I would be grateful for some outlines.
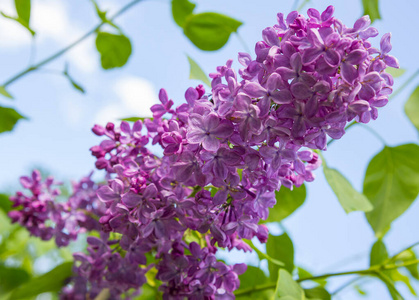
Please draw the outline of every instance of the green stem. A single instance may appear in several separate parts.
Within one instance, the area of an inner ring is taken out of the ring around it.
[[[397,264],[389,265],[379,265],[373,266],[367,269],[350,271],[345,272],[331,273],[324,274],[316,276],[300,278],[295,281],[299,283],[304,281],[322,279],[330,277],[342,276],[353,275],[370,275],[380,277],[383,281],[387,278],[383,278],[381,271],[391,270],[412,265],[419,263],[419,259],[402,264],[396,265]],[[273,283],[269,283],[261,285],[257,285],[253,287],[235,292],[235,296],[240,296],[253,293],[253,292],[262,291],[268,289],[272,289],[276,287],[276,283],[272,282]]]
[[[96,32],[98,30],[106,23],[102,21],[96,26],[78,39],[66,47],[57,52],[51,56],[35,64],[30,66],[24,70],[18,73],[12,77],[3,84],[3,87],[6,87],[19,79],[29,73],[36,70],[61,56]],[[143,0],[134,0],[123,7],[108,20],[112,21],[138,3]]]

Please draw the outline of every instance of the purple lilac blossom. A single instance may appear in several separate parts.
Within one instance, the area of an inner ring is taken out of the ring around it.
[[[398,67],[397,59],[387,53],[391,50],[390,33],[382,37],[379,50],[372,47],[369,38],[377,36],[379,31],[371,27],[369,17],[365,16],[356,21],[352,29],[333,16],[334,9],[331,5],[322,13],[309,8],[307,18],[295,11],[285,17],[281,12],[276,16],[279,23],[262,31],[263,40],[256,43],[255,49],[256,59],[246,53],[239,53],[238,61],[244,66],[238,73],[231,68],[232,59],[209,75],[212,79],[210,94],[206,94],[202,85],[186,90],[184,103],[176,107],[163,88],[158,95],[161,103],[152,107],[153,119],[139,120],[132,125],[123,121],[119,127],[110,122],[104,127],[95,124],[92,130],[96,135],[109,138],[90,149],[96,159],[96,168],[106,170],[107,183],[97,190],[98,199],[107,207],[99,215],[102,228],[101,238],[88,238],[88,253],[75,253],[75,276],[72,285],[63,292],[63,299],[94,297],[104,288],[108,288],[113,298],[140,292],[147,272],[154,269],[164,299],[234,299],[234,292],[239,286],[238,275],[246,270],[244,263],[230,266],[216,260],[217,247],[252,251],[244,240],[256,237],[264,244],[269,236],[266,226],[258,224],[260,220],[268,217],[269,211],[276,203],[275,192],[281,188],[292,188],[314,180],[313,171],[322,163],[314,150],[326,150],[327,136],[336,140],[343,136],[345,125],[351,121],[366,123],[378,116],[377,108],[385,105],[392,90],[393,79],[386,71],[387,67]],[[32,199],[19,194],[14,198],[17,205],[27,205],[29,209],[11,213],[13,220],[21,222],[37,235],[50,237],[49,229],[38,233],[46,218],[51,191],[48,182],[46,197],[39,197],[39,182],[36,173],[33,179],[23,179],[24,186],[34,192]],[[149,142],[160,145],[164,149],[163,157],[158,157],[145,147]],[[198,234],[201,244],[191,241],[191,237]],[[153,260],[147,258],[151,253]]]

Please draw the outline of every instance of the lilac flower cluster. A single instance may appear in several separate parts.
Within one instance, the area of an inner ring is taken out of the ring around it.
[[[60,194],[60,190],[52,187],[60,184],[51,177],[42,182],[41,173],[37,170],[33,172],[31,177],[24,176],[20,178],[21,186],[30,191],[30,196],[22,192],[17,192],[15,196],[10,197],[12,205],[16,209],[9,212],[9,216],[13,223],[17,222],[21,225],[27,228],[31,235],[39,237],[43,240],[49,240],[54,238],[58,247],[67,246],[71,240],[75,240],[79,233],[94,230],[100,230],[101,226],[97,219],[105,212],[103,203],[100,202],[96,194],[97,186],[89,176],[76,183],[73,183],[73,194],[69,197],[67,202],[57,202],[57,198]]]
[[[377,108],[387,104],[393,81],[391,75],[385,72],[386,67],[398,67],[397,59],[388,54],[391,49],[389,33],[382,37],[379,50],[372,47],[368,39],[378,35],[378,31],[370,26],[368,15],[359,19],[350,29],[333,16],[333,7],[329,6],[321,15],[316,9],[308,9],[308,19],[294,11],[288,15],[278,14],[278,24],[263,30],[263,40],[256,44],[256,59],[245,53],[239,53],[239,61],[244,67],[239,71],[240,79],[232,68],[232,59],[209,75],[212,79],[211,93],[206,94],[202,85],[186,90],[184,103],[176,107],[163,88],[159,94],[160,103],[150,107],[154,118],[137,121],[131,125],[124,120],[119,127],[110,122],[104,127],[95,124],[93,133],[108,138],[90,149],[96,159],[96,167],[107,171],[107,184],[98,188],[97,195],[106,207],[99,220],[102,227],[101,239],[89,238],[88,254],[75,254],[77,278],[68,293],[81,299],[87,294],[93,299],[104,287],[108,289],[114,299],[133,288],[138,293],[148,270],[155,270],[165,299],[232,299],[234,290],[239,286],[238,275],[244,272],[245,264],[230,266],[216,260],[215,255],[218,247],[248,251],[250,247],[242,240],[256,238],[265,243],[269,235],[266,226],[258,224],[260,220],[268,218],[269,211],[276,203],[275,192],[283,186],[290,189],[315,179],[312,171],[322,163],[313,149],[325,150],[327,137],[338,139],[343,136],[345,124],[353,120],[365,123],[377,118]],[[145,146],[150,142],[162,146],[164,157],[157,157]]]

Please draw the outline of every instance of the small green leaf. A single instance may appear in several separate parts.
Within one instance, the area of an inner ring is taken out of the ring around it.
[[[24,269],[18,268],[8,267],[1,265],[0,266],[0,294],[3,294],[12,290],[16,288],[25,282],[26,282],[30,279],[30,275]]]
[[[4,86],[0,86],[0,94],[8,98],[13,99],[14,99],[12,95],[6,90]]]
[[[267,242],[266,247],[266,251],[269,256],[280,261],[284,263],[284,267],[283,268],[292,273],[294,266],[294,251],[293,244],[289,236],[285,233],[279,236],[274,236],[270,235]],[[278,273],[279,266],[268,261],[268,268],[270,273],[270,277],[272,281],[276,282],[276,277]]]
[[[366,196],[360,193],[353,188],[351,184],[338,170],[330,168],[326,165],[325,161],[323,161],[323,169],[325,177],[330,186],[337,197],[341,205],[347,214],[353,211],[362,211],[366,212],[370,211],[374,208],[369,201]]]
[[[187,56],[189,62],[190,68],[190,74],[189,79],[194,79],[202,81],[205,84],[209,87],[211,87],[211,83],[208,77],[205,73],[199,66],[191,57]]]
[[[410,96],[408,100],[405,104],[404,109],[406,114],[417,130],[419,131],[419,85],[418,85]]]
[[[304,184],[301,187],[295,188],[291,191],[290,189],[283,187],[278,191],[275,191],[275,195],[277,203],[272,209],[270,209],[268,218],[261,223],[275,222],[279,222],[286,218],[290,215],[301,206],[304,202],[306,198],[306,188]]]
[[[238,28],[242,25],[242,22],[221,14],[210,12],[192,15],[187,18],[183,28],[184,28],[184,33],[196,47],[202,50],[211,51],[218,50],[226,44],[229,38],[231,33],[236,32]]]
[[[371,160],[367,169],[364,181],[364,193],[371,202],[375,209],[365,214],[377,237],[383,237],[390,227],[392,221],[396,219],[406,211],[416,198],[419,192],[419,146],[414,144],[406,144],[395,147],[386,147]]]
[[[385,70],[385,72],[389,73],[394,78],[401,77],[406,71],[405,69],[399,68],[387,67]]]
[[[191,1],[185,0],[172,0],[172,15],[174,20],[177,24],[178,26],[182,27],[185,23],[187,17],[192,14],[196,6],[196,4],[189,2]]]
[[[385,245],[381,239],[378,239],[373,245],[371,249],[370,256],[370,266],[380,265],[381,264],[388,259],[388,253]]]
[[[40,276],[32,279],[28,282],[22,285],[13,291],[9,299],[22,299],[35,296],[42,293],[49,292],[54,292],[58,291],[65,285],[68,278],[72,276],[72,270],[73,262],[66,262],[51,270],[51,271]]]
[[[364,15],[369,15],[371,20],[371,22],[373,22],[377,19],[381,19],[381,16],[379,10],[379,0],[362,0],[364,11]]]
[[[278,277],[277,284],[274,296],[274,300],[305,300],[306,298],[303,290],[298,283],[293,280],[291,274],[284,269],[280,269],[277,276]]]
[[[315,288],[305,289],[304,288],[305,297],[306,295],[307,299],[320,300],[331,300],[331,296],[329,292],[323,287],[313,287]]]
[[[365,296],[367,295],[367,292],[365,290],[361,289],[362,288],[358,285],[355,285],[354,287],[355,289],[360,295]]]
[[[12,108],[4,107],[0,107],[0,133],[2,133],[8,131],[12,131],[17,122],[21,119],[25,119],[27,118],[21,115],[18,112]]]
[[[106,32],[99,32],[96,39],[96,45],[97,49],[101,55],[101,64],[104,69],[108,69],[120,67],[124,66],[127,62],[131,54],[132,50],[131,43],[129,39],[124,35],[120,34],[117,35]]]
[[[239,275],[240,285],[239,289],[235,291],[239,293],[242,291],[250,289],[256,286],[265,284],[269,280],[261,269],[253,266],[248,266],[246,271],[243,275]],[[262,300],[267,299],[265,300],[270,300],[273,294],[273,290],[264,290],[262,291],[257,291],[241,296],[237,296],[238,299],[243,300],[261,299]]]
[[[7,213],[11,210],[12,206],[12,202],[9,200],[9,196],[5,194],[0,194],[0,209]]]
[[[15,0],[15,5],[18,17],[28,24],[29,26],[30,20],[31,2],[30,0]]]

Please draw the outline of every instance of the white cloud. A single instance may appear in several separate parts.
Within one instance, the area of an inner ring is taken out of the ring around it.
[[[100,110],[95,117],[95,122],[104,126],[107,122],[118,122],[119,119],[126,117],[151,117],[152,115],[150,108],[154,104],[158,103],[158,99],[156,91],[152,83],[142,78],[129,76],[131,77],[124,77],[120,79],[114,84],[113,89],[119,101],[111,103]]]

